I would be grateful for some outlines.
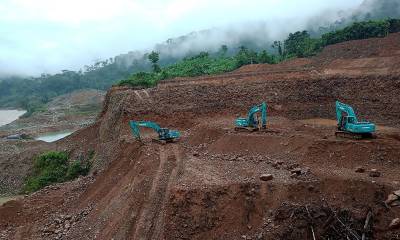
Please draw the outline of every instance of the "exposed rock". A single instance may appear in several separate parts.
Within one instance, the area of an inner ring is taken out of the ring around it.
[[[392,208],[393,207],[399,207],[400,205],[400,200],[398,200],[391,203]]]
[[[276,169],[280,169],[279,165],[275,162],[273,164],[272,162],[272,167],[274,167]]]
[[[355,168],[355,172],[358,173],[364,173],[365,172],[365,168],[364,168],[360,166],[359,166]]]
[[[265,181],[269,181],[273,179],[273,175],[271,174],[263,174],[260,176],[260,180]]]
[[[399,197],[398,196],[394,194],[390,194],[385,202],[388,204],[390,204],[399,199]]]
[[[400,218],[396,218],[394,219],[393,219],[389,226],[390,229],[396,229],[400,228]]]
[[[396,190],[398,191],[394,191],[393,194],[398,196],[400,199],[400,190]]]
[[[386,204],[394,207],[396,206],[400,206],[400,190],[396,190],[398,191],[394,191],[393,193],[389,194],[387,200],[385,202]]]
[[[376,169],[371,169],[369,175],[371,177],[380,177],[381,175],[381,173]]]
[[[302,173],[302,169],[300,168],[295,168],[291,170],[292,175],[293,174],[300,175]]]

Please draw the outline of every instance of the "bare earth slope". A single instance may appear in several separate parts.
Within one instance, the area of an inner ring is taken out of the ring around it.
[[[151,89],[141,90],[119,87],[112,88],[107,94],[103,109],[96,124],[73,134],[52,147],[73,150],[75,155],[85,155],[90,149],[95,151],[93,175],[72,182],[49,187],[22,199],[9,202],[0,207],[0,237],[9,239],[149,239],[314,239],[351,239],[385,239],[400,239],[400,230],[388,227],[392,220],[400,215],[400,208],[384,202],[391,192],[400,189],[400,124],[398,118],[400,114],[400,34],[394,34],[384,39],[373,39],[349,42],[328,47],[319,55],[311,59],[298,59],[277,65],[249,65],[229,74],[166,81]],[[334,102],[337,99],[350,103],[361,116],[377,123],[379,127],[377,139],[359,141],[335,139]],[[152,120],[170,128],[182,130],[183,136],[179,143],[164,145],[153,143],[147,137],[143,145],[132,138],[127,124],[130,119]],[[238,133],[233,131],[232,122],[239,115],[244,115],[250,106],[265,100],[269,106],[268,133]],[[273,174],[273,180],[266,182],[259,180],[261,174]],[[378,177],[370,177],[369,169],[376,169],[382,174]],[[357,166],[366,169],[366,173],[355,173]]]

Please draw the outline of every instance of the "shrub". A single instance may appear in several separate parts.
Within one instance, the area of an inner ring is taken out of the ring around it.
[[[126,85],[143,87],[148,88],[157,85],[158,80],[159,80],[157,76],[160,74],[154,73],[140,72],[132,75],[128,78],[119,82],[118,85]]]
[[[389,26],[389,33],[395,33],[400,32],[400,19],[390,19],[388,20]]]
[[[35,158],[34,162],[34,166],[33,173],[25,182],[23,190],[25,192],[33,192],[38,190],[46,186],[50,185],[54,183],[58,183],[73,179],[81,175],[87,175],[90,169],[90,164],[82,164],[81,161],[75,161],[69,164],[69,157],[67,153],[63,152],[48,152],[42,154]]]
[[[81,161],[77,160],[75,161],[73,161],[69,166],[68,170],[66,174],[66,180],[71,180],[76,178],[80,176],[84,176],[88,174],[90,169],[90,165],[89,163],[83,164]]]

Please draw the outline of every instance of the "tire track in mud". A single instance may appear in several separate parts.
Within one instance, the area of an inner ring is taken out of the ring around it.
[[[179,145],[163,145],[159,147],[160,161],[156,176],[154,177],[147,201],[144,205],[140,214],[133,237],[133,239],[142,240],[163,239],[163,233],[166,207],[169,199],[170,190],[175,183],[178,171],[182,165],[182,157]]]

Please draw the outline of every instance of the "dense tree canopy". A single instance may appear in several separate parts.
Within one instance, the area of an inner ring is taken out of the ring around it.
[[[322,36],[322,41],[323,45],[328,45],[352,40],[363,39],[374,37],[383,37],[387,36],[389,32],[390,24],[386,19],[381,21],[375,21],[357,22],[341,30],[338,30],[333,32],[327,33]]]
[[[287,55],[291,56],[302,57],[308,57],[314,55],[316,51],[319,47],[319,43],[320,43],[318,39],[312,39],[307,31],[303,31],[301,32],[300,31],[293,33],[289,34],[288,38],[284,41],[285,50]]]

